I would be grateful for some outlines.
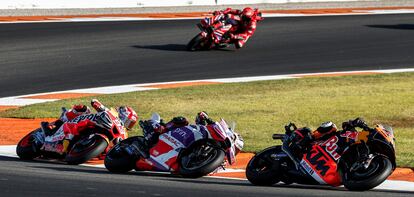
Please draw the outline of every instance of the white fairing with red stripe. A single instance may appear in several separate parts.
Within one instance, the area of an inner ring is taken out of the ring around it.
[[[236,148],[234,142],[235,134],[229,127],[225,121],[222,118],[221,121],[206,126],[200,125],[192,125],[176,128],[160,135],[156,146],[150,149],[150,157],[144,161],[153,167],[152,168],[158,171],[174,171],[178,170],[177,160],[181,150],[190,147],[194,143],[201,140],[211,139],[219,143],[226,153],[227,161],[230,165],[235,163],[235,158]]]

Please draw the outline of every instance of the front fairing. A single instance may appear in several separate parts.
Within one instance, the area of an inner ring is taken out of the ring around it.
[[[178,170],[179,167],[178,162],[179,155],[181,151],[191,146],[193,143],[202,139],[207,139],[207,131],[202,127],[195,125],[191,125],[183,127],[177,128],[167,132],[160,135],[157,144],[152,147],[149,152],[150,154],[150,158],[142,160],[148,165],[150,165],[153,170],[158,171],[169,171],[173,172]],[[145,166],[141,161],[140,165]]]
[[[225,137],[224,141],[227,146],[227,149],[225,149],[226,156],[228,164],[233,165],[236,161],[236,149],[235,147],[233,138],[235,134],[233,130],[231,129],[230,128],[227,123],[224,119],[221,119],[219,123],[219,124],[224,132],[223,132]]]

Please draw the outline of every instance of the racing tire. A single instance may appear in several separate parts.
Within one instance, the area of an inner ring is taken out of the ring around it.
[[[270,156],[272,154],[277,153],[282,151],[281,146],[272,146],[258,153],[254,156],[252,158],[249,162],[246,168],[246,177],[252,184],[256,185],[265,186],[269,186],[279,182],[281,175],[279,164],[277,161],[271,159]]]
[[[20,158],[24,160],[31,160],[35,158],[40,156],[40,147],[37,147],[35,143],[34,142],[33,134],[37,132],[39,132],[42,130],[39,128],[31,132],[22,138],[19,142],[16,147],[16,152],[19,157]]]
[[[65,159],[66,162],[71,165],[77,165],[85,162],[93,158],[98,156],[103,152],[104,152],[107,147],[109,144],[107,140],[108,139],[106,139],[100,135],[94,135],[90,137],[86,137],[81,139],[75,143],[66,156]]]
[[[190,51],[205,50],[207,47],[205,46],[201,46],[201,45],[204,41],[204,37],[199,34],[197,35],[187,44],[186,48],[189,52]]]
[[[116,173],[125,173],[131,171],[135,166],[135,162],[138,158],[134,158],[125,151],[122,147],[123,145],[128,144],[128,145],[137,140],[143,140],[143,138],[139,136],[135,136],[135,137],[128,138],[124,140],[112,147],[106,155],[104,162],[104,164],[106,168],[109,172]]]
[[[179,174],[186,178],[198,178],[206,175],[212,172],[217,169],[221,164],[222,166],[225,156],[224,150],[220,147],[214,142],[210,141],[203,141],[201,142],[197,142],[189,147],[189,148],[183,151],[180,155],[180,164],[179,162],[180,167]]]
[[[352,191],[362,191],[369,190],[379,185],[386,180],[393,170],[393,166],[391,161],[387,157],[379,155],[372,160],[368,169],[363,172],[351,172],[350,173],[348,169],[343,175],[343,183],[345,188]]]

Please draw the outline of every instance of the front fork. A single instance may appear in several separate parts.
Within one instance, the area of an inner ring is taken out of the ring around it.
[[[370,152],[369,148],[363,140],[362,143],[358,146],[357,147],[358,158],[359,158],[350,168],[350,172],[354,172],[362,168],[365,169],[367,169],[370,165],[372,161],[375,157],[372,153],[371,155]]]

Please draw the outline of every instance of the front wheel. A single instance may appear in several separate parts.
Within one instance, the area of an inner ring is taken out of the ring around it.
[[[280,181],[281,174],[279,170],[279,163],[273,159],[272,160],[272,155],[282,152],[281,146],[274,146],[266,149],[256,154],[249,162],[246,168],[246,177],[252,184],[257,185],[267,186],[272,185]]]
[[[392,172],[393,166],[391,162],[387,157],[378,155],[373,159],[367,169],[361,169],[351,172],[347,169],[343,174],[343,181],[344,187],[349,190],[360,191],[368,190],[373,188],[385,181]]]
[[[83,163],[99,155],[103,152],[104,152],[107,147],[109,144],[107,140],[103,137],[100,135],[91,135],[91,136],[83,138],[76,142],[71,149],[68,154],[67,154],[65,159],[68,164],[75,165]]]
[[[189,51],[204,50],[208,48],[207,44],[206,43],[206,38],[199,34],[196,36],[187,44],[186,49]]]
[[[26,160],[31,160],[39,156],[40,156],[40,149],[39,145],[36,144],[36,140],[34,135],[35,135],[40,132],[42,132],[40,128],[37,129],[31,132],[22,138],[17,145],[16,150],[16,152],[19,157],[20,158]]]
[[[126,148],[135,142],[137,143],[141,143],[144,141],[143,137],[139,136],[134,136],[136,137],[131,137],[124,140],[114,146],[107,154],[104,161],[104,164],[107,170],[114,173],[124,173],[129,171],[133,169],[135,165],[135,161],[139,158],[134,157],[134,156],[129,154]]]
[[[213,142],[208,141],[206,142],[196,143],[191,146],[182,153],[180,159],[180,173],[183,177],[192,178],[196,178],[204,176],[212,172],[216,169],[223,163],[225,155],[224,150]]]

